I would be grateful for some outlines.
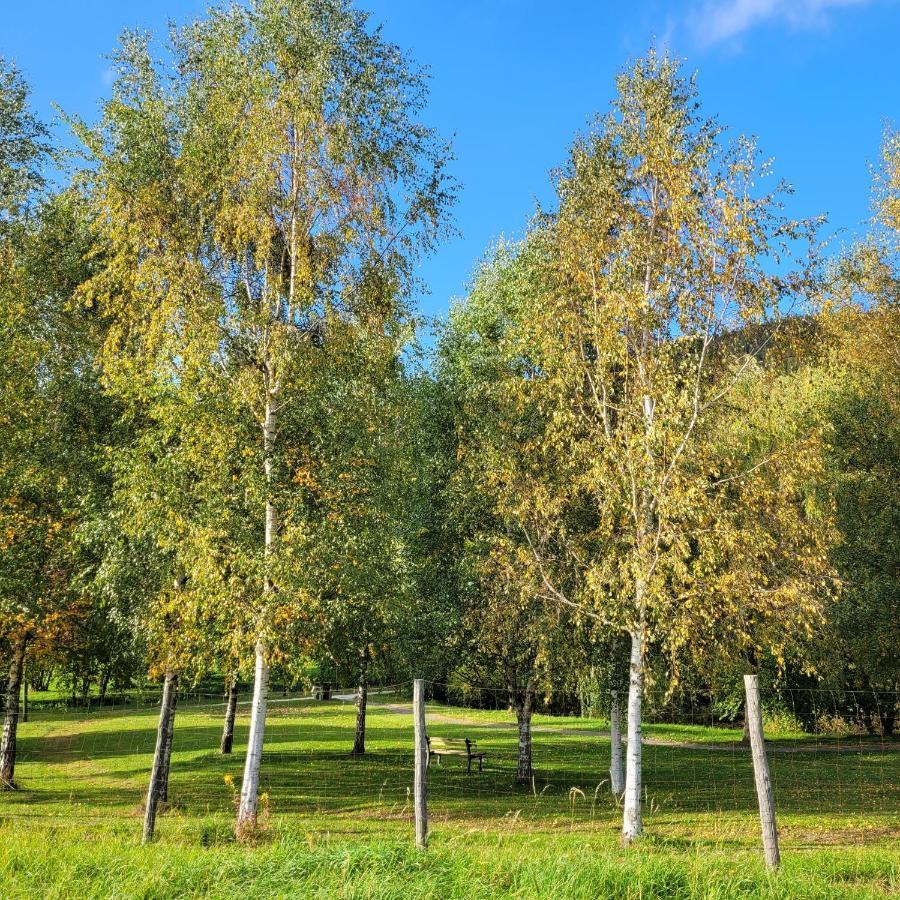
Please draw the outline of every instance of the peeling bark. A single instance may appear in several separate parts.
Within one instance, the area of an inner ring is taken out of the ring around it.
[[[357,756],[365,753],[365,738],[368,683],[368,652],[365,648],[361,653],[360,668],[360,675],[356,703],[357,712],[355,738],[352,753]]]
[[[532,734],[531,726],[534,694],[533,683],[530,679],[524,693],[517,695],[514,699],[518,730],[518,751],[516,780],[520,783],[525,783],[531,780],[533,776]]]
[[[611,792],[617,796],[622,794],[625,790],[622,755],[621,724],[621,715],[618,691],[613,690],[611,694],[610,729],[611,752],[610,779]]]
[[[631,650],[629,674],[629,687],[627,717],[627,753],[622,840],[626,847],[642,833],[641,787],[642,777],[641,713],[643,682],[643,628],[637,628],[631,635]]]
[[[251,708],[250,731],[237,817],[237,829],[239,834],[243,829],[252,828],[256,823],[257,817],[260,769],[263,749],[267,705],[269,674],[266,640],[262,629],[256,643],[254,686]],[[263,425],[264,467],[266,481],[270,491],[265,503],[265,556],[269,557],[273,551],[277,532],[277,515],[271,494],[274,472],[274,445],[276,433],[276,415],[272,387],[267,383],[267,399]],[[264,600],[275,588],[267,572],[263,586]]]
[[[6,705],[2,737],[0,744],[0,791],[13,790],[16,758],[20,694],[28,636],[23,633],[14,645],[12,658],[8,676]]]
[[[171,752],[171,728],[174,717],[175,695],[177,688],[177,675],[169,668],[165,676],[158,728],[157,739],[145,809],[142,843],[146,844],[153,840],[158,803],[163,799],[163,787],[168,775],[167,752]]]
[[[224,755],[231,754],[233,745],[234,729],[238,697],[237,676],[233,676],[229,684],[225,717],[222,736],[220,746],[220,752]]]

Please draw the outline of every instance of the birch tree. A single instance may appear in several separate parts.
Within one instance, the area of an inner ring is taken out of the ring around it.
[[[557,178],[558,211],[539,220],[530,237],[544,261],[538,292],[519,328],[520,354],[531,360],[536,375],[526,385],[547,412],[549,443],[565,455],[573,470],[572,503],[585,512],[582,538],[569,546],[581,571],[575,595],[552,583],[552,591],[630,637],[626,778],[622,838],[627,845],[641,833],[641,706],[648,653],[655,649],[676,662],[679,649],[709,646],[725,635],[752,644],[759,618],[782,625],[767,632],[776,637],[806,631],[820,616],[821,587],[827,570],[816,515],[795,491],[776,492],[765,473],[777,457],[785,474],[793,461],[811,458],[783,446],[766,448],[746,436],[723,453],[715,436],[742,386],[754,377],[766,348],[778,339],[780,320],[808,295],[811,267],[801,253],[811,243],[813,223],[789,221],[780,211],[778,189],[766,195],[756,185],[768,172],[750,140],[725,141],[720,126],[700,114],[695,85],[670,58],[650,54],[619,76],[613,108],[573,145],[568,162]],[[530,542],[537,565],[547,574],[543,551],[534,537]],[[778,520],[778,532],[768,534],[764,522]],[[519,515],[521,526],[528,531],[528,515]]]
[[[300,439],[288,449],[295,470],[296,499],[284,520],[282,538],[286,550],[313,562],[286,575],[291,588],[310,597],[307,621],[301,638],[309,653],[357,687],[357,722],[353,754],[364,754],[368,683],[373,669],[383,671],[398,655],[391,651],[409,619],[416,586],[417,522],[409,513],[417,476],[410,461],[415,419],[409,422],[407,376],[401,356],[408,331],[400,316],[377,330],[348,323],[332,323],[329,353],[322,354],[309,377],[315,386],[304,414],[318,425],[301,427],[288,412],[285,427]]]
[[[450,509],[461,539],[460,584],[464,624],[470,637],[471,673],[483,683],[502,683],[516,716],[519,735],[517,780],[529,782],[533,773],[531,719],[537,700],[560,656],[559,636],[568,626],[573,604],[560,605],[547,588],[572,574],[549,559],[565,528],[568,475],[565,458],[557,453],[539,397],[530,388],[537,373],[519,337],[536,288],[534,255],[525,247],[517,256],[514,248],[502,246],[480,269],[465,303],[455,307],[439,348],[438,375],[450,403],[455,435],[455,463],[449,483]],[[532,544],[541,547],[542,569],[532,551]]]
[[[900,663],[895,648],[900,640],[897,573],[900,562],[897,523],[900,512],[900,368],[897,363],[897,348],[900,343],[900,133],[890,130],[885,134],[881,164],[874,173],[873,214],[866,236],[831,266],[827,299],[837,310],[807,355],[810,371],[796,383],[796,393],[818,409],[826,423],[822,487],[835,499],[837,528],[841,538],[830,551],[843,588],[828,610],[828,627],[818,644],[815,664],[828,685],[851,689],[848,706],[873,732],[879,724],[883,734],[893,733],[897,713],[896,693],[900,685]]]
[[[305,370],[316,353],[327,352],[330,323],[341,318],[361,322],[409,292],[416,255],[431,248],[443,229],[453,190],[445,175],[446,149],[419,119],[426,97],[425,77],[345,0],[257,0],[247,7],[231,6],[171,34],[171,66],[155,63],[146,37],[127,35],[117,57],[118,75],[100,127],[80,130],[94,164],[88,172],[111,262],[87,292],[112,320],[106,358],[130,358],[138,368],[172,379],[222,379],[258,435],[246,451],[259,465],[245,486],[257,505],[256,589],[252,604],[255,668],[250,733],[238,814],[238,832],[255,826],[266,712],[269,664],[279,633],[279,616],[296,602],[279,591],[278,573],[281,566],[305,564],[282,554],[281,527],[292,481],[279,419],[290,407],[304,404]]]

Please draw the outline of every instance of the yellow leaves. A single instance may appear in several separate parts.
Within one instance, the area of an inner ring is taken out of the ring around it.
[[[298,468],[294,471],[292,480],[295,485],[312,490],[316,490],[320,488],[320,483],[313,473],[310,468]]]

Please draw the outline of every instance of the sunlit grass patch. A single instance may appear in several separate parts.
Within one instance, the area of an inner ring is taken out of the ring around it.
[[[429,732],[450,737],[476,736],[488,755],[484,773],[465,774],[465,761],[451,759],[429,769],[430,848],[423,856],[412,849],[412,720],[401,697],[374,700],[370,709],[365,757],[350,756],[355,712],[348,702],[279,704],[268,722],[261,785],[271,807],[266,839],[251,849],[236,844],[233,830],[234,792],[241,782],[247,718],[237,720],[234,755],[223,757],[218,750],[222,711],[217,705],[182,705],[177,716],[168,805],[159,819],[155,845],[139,847],[140,815],[155,739],[155,709],[80,714],[49,712],[21,727],[20,790],[0,797],[0,893],[3,897],[208,896],[547,897],[572,896],[857,897],[886,896],[897,889],[900,836],[900,752],[861,741],[858,752],[819,752],[804,746],[770,755],[785,862],[783,873],[770,877],[762,868],[750,756],[737,742],[725,749],[696,726],[647,729],[649,735],[677,736],[676,746],[650,743],[645,747],[645,838],[625,853],[617,843],[621,811],[608,790],[609,743],[598,722],[540,717],[534,737],[535,779],[528,785],[515,784],[516,735],[506,711],[475,711],[430,704]]]

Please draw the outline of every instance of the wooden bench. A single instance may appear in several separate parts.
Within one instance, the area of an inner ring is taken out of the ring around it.
[[[436,757],[440,766],[442,756],[465,756],[467,760],[467,773],[471,774],[472,760],[477,760],[479,773],[483,768],[483,763],[486,753],[478,750],[476,741],[467,738],[463,739],[432,737],[426,737],[428,748],[428,760],[429,764],[432,756]]]

